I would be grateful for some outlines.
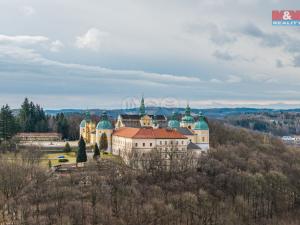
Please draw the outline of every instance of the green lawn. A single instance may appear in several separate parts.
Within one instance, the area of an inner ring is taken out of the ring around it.
[[[43,168],[48,168],[49,164],[48,164],[50,159],[51,163],[51,165],[54,166],[61,164],[63,164],[63,163],[58,161],[60,159],[57,157],[61,156],[64,156],[64,158],[69,160],[70,161],[64,163],[68,163],[76,163],[76,152],[72,152],[68,153],[61,152],[57,153],[58,152],[50,153],[52,152],[47,152],[41,157],[40,164]],[[1,159],[14,161],[18,163],[21,162],[21,158],[19,153],[15,155],[14,153],[6,153],[0,155],[0,161]],[[103,154],[103,152],[101,152],[101,159],[108,159],[112,160],[116,162],[122,162],[121,158],[118,156],[112,155],[111,153]]]
[[[41,161],[41,165],[46,166],[48,166],[48,163],[50,159],[51,161],[52,166],[58,165],[63,163],[57,161],[59,160],[58,157],[60,156],[64,156],[66,160],[67,159],[70,160],[66,163],[76,163],[76,153],[74,152],[66,153],[63,152],[59,153],[49,153],[45,154],[42,160]]]

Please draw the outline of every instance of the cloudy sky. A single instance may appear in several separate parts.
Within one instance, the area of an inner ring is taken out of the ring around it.
[[[131,105],[143,94],[150,105],[173,106],[183,106],[188,101],[193,108],[248,106],[282,108],[300,107],[300,27],[274,27],[271,23],[271,11],[275,9],[300,9],[300,1],[292,0],[121,0],[0,0],[0,105],[7,103],[12,107],[18,107],[26,96],[48,109],[67,108],[116,108]]]

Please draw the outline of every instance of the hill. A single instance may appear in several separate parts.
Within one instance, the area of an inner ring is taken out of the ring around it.
[[[210,121],[211,133],[211,148],[207,155],[203,155],[193,166],[186,166],[186,160],[181,161],[176,170],[163,169],[159,167],[153,167],[148,170],[134,170],[118,161],[102,159],[98,164],[91,162],[84,168],[70,174],[50,174],[40,168],[36,162],[25,158],[31,155],[26,153],[22,164],[18,165],[13,162],[4,161],[0,166],[0,205],[4,205],[0,214],[6,219],[15,224],[76,224],[80,225],[99,224],[114,225],[133,224],[162,225],[167,224],[188,225],[250,225],[254,224],[267,225],[294,225],[299,224],[300,196],[300,152],[296,149],[288,148],[282,144],[280,140],[244,129],[237,128],[214,121]],[[157,158],[150,158],[152,165],[159,165]]]
[[[275,109],[269,109],[249,108],[212,108],[208,109],[192,109],[192,113],[196,114],[202,111],[206,116],[214,118],[223,118],[226,116],[232,115],[249,114],[267,112],[271,113],[284,112],[300,112],[300,109],[289,109],[285,110]],[[88,109],[92,114],[99,115],[104,111],[107,111],[109,115],[115,118],[120,114],[124,113],[133,114],[140,112],[138,108],[133,108],[131,109]],[[150,114],[163,114],[168,116],[172,114],[172,112],[176,112],[183,113],[186,108],[177,108],[155,107],[146,107],[147,112]],[[45,110],[46,113],[50,115],[55,115],[59,113],[72,114],[83,114],[87,110],[79,109],[62,109],[58,110]]]

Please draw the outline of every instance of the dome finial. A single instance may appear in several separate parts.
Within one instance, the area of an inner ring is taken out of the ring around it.
[[[85,119],[86,121],[90,121],[91,119],[90,111],[88,110],[86,110],[85,115]]]
[[[185,110],[185,114],[186,116],[190,116],[191,114],[191,109],[189,105],[189,102],[187,102],[187,106]]]

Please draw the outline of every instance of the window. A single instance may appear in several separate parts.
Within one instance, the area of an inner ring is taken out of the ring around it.
[[[160,141],[160,145],[162,145],[162,141]]]
[[[205,137],[202,137],[202,142],[205,142]]]
[[[182,146],[184,143],[184,141],[182,141]]]
[[[145,143],[143,143],[143,147],[145,147]]]
[[[167,141],[165,141],[165,145],[167,145]]]
[[[152,147],[152,143],[150,143],[150,147]]]
[[[138,143],[135,143],[135,147],[138,147]]]

